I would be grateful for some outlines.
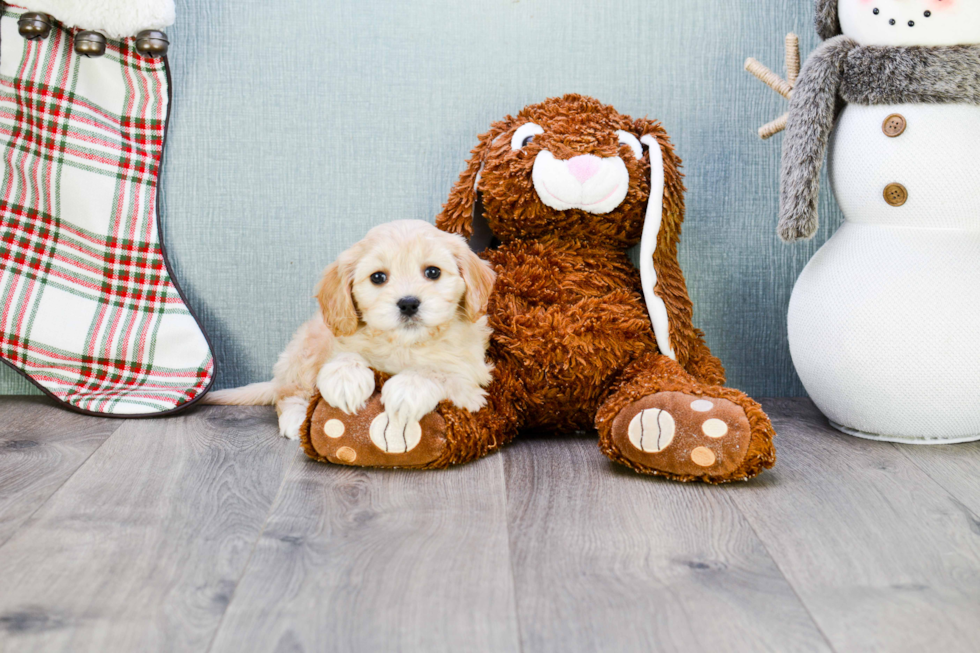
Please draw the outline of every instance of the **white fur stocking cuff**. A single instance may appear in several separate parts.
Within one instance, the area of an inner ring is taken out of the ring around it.
[[[68,26],[104,32],[108,37],[119,39],[134,36],[140,31],[148,29],[163,29],[173,24],[175,17],[174,0],[14,0],[10,3],[33,11],[46,13]]]

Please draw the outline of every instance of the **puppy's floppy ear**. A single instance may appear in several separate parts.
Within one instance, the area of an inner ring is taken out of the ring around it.
[[[358,328],[359,318],[353,299],[352,290],[353,281],[352,277],[353,267],[345,252],[333,263],[326,268],[315,289],[315,296],[319,303],[325,323],[336,337],[352,335]]]
[[[486,314],[488,301],[496,279],[496,275],[491,265],[472,251],[460,237],[454,237],[453,252],[460,270],[461,275],[466,285],[466,289],[463,300],[463,306],[467,319],[474,322]]]
[[[481,171],[488,151],[500,135],[509,128],[512,119],[509,115],[505,120],[493,123],[490,130],[480,136],[478,144],[471,152],[472,156],[468,159],[466,167],[453,187],[441,213],[436,217],[435,224],[440,230],[460,235],[468,239],[473,235],[473,225],[474,211],[478,197],[478,185]]]

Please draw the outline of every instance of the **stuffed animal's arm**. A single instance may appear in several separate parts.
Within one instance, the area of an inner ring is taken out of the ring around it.
[[[782,239],[788,241],[812,237],[818,226],[817,206],[819,193],[820,172],[833,125],[842,77],[843,62],[856,43],[846,37],[842,36],[827,41],[810,56],[803,68],[793,91],[782,156],[780,212],[778,232]]]

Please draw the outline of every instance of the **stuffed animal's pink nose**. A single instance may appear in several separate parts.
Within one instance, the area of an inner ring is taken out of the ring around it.
[[[592,177],[599,171],[601,162],[599,157],[592,155],[580,155],[567,160],[566,164],[569,171],[576,178],[580,184],[583,184]]]

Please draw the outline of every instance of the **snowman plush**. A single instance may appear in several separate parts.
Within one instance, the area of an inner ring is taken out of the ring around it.
[[[805,267],[793,291],[788,314],[788,335],[793,362],[811,398],[837,429],[865,438],[916,443],[947,443],[980,439],[980,0],[817,0],[817,28],[825,43],[810,56],[793,88],[783,153],[779,234],[786,241],[812,237],[816,229],[820,168],[829,145],[829,177],[846,221]]]

